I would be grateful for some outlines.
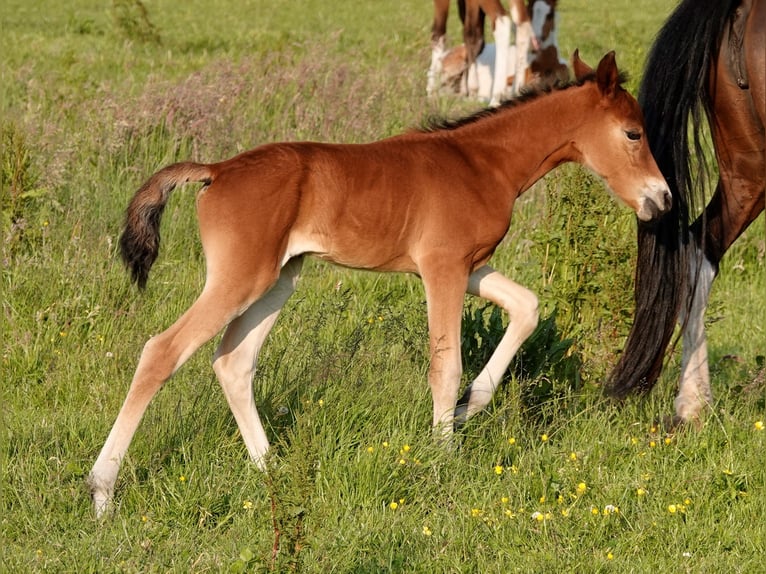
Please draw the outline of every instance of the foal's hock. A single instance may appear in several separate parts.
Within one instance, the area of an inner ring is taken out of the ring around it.
[[[511,102],[457,121],[363,145],[342,145],[304,142],[268,144],[217,164],[179,163],[160,170],[141,187],[130,202],[121,243],[123,258],[141,287],[158,253],[160,216],[173,188],[185,182],[204,182],[197,196],[198,221],[207,267],[206,283],[199,298],[172,326],[146,343],[124,404],[91,473],[89,481],[97,515],[104,512],[112,495],[121,462],[144,412],[155,393],[198,348],[226,327],[212,364],[251,457],[262,469],[269,444],[254,403],[252,387],[256,358],[284,303],[295,289],[303,257],[310,255],[353,268],[414,273],[423,280],[427,302],[431,362],[428,378],[433,398],[433,425],[437,435],[448,440],[456,417],[463,420],[486,406],[516,351],[537,325],[537,300],[535,295],[486,264],[507,231],[515,199],[549,171],[564,162],[577,161],[597,173],[642,220],[649,220],[670,209],[670,194],[643,137],[643,120],[637,102],[622,88],[613,52],[606,55],[594,72],[574,52],[573,67],[578,81],[566,87]],[[458,406],[458,393],[461,376],[460,333],[463,301],[466,291],[494,302],[508,312],[511,323],[487,365],[466,390]]]

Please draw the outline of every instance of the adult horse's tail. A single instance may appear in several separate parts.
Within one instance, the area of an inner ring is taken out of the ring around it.
[[[606,389],[609,394],[622,398],[635,391],[649,392],[661,373],[666,350],[671,340],[679,314],[694,281],[694,251],[690,245],[689,220],[704,203],[708,181],[702,144],[703,114],[710,110],[711,104],[708,91],[709,71],[715,60],[723,31],[738,0],[683,0],[660,31],[648,58],[639,94],[639,101],[644,111],[647,136],[658,166],[667,180],[673,196],[673,209],[655,224],[639,224],[637,264],[635,278],[635,312],[633,325],[618,363],[607,380]]]
[[[171,191],[179,184],[190,182],[203,182],[208,185],[212,180],[213,174],[209,165],[187,162],[183,162],[165,167],[146,181],[133,197],[127,209],[124,230],[120,239],[121,256],[132,277],[141,289],[145,287],[149,272],[158,255],[160,239],[159,229],[162,215]]]

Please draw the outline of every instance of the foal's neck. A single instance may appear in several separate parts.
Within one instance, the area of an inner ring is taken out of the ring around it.
[[[588,114],[587,109],[589,97],[588,86],[582,85],[551,92],[520,103],[501,108],[494,114],[462,129],[467,144],[480,149],[497,163],[496,168],[505,174],[509,188],[519,196],[547,173],[562,163],[582,160],[581,155],[576,146],[577,134],[584,127]]]

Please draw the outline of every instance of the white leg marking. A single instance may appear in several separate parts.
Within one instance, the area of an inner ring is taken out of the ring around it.
[[[517,95],[526,82],[526,73],[528,66],[529,51],[534,33],[531,23],[527,21],[516,26],[516,62],[514,80],[512,91],[513,95]]]
[[[511,19],[507,16],[500,16],[495,23],[494,36],[495,40],[496,52],[493,75],[493,84],[490,105],[499,105],[505,94],[506,89],[511,26]]]
[[[252,387],[252,380],[255,372],[258,355],[283,306],[294,291],[302,264],[301,259],[293,259],[284,266],[279,279],[272,289],[229,325],[214,356],[213,366],[250,456],[261,470],[265,470],[264,457],[269,447],[269,443],[256,408]]]
[[[688,318],[683,308],[680,319],[682,324],[686,320],[686,328],[683,335],[683,353],[679,391],[675,401],[676,415],[685,422],[697,417],[704,406],[712,403],[712,393],[710,385],[704,318],[711,287],[715,276],[715,270],[705,256],[698,252],[697,257],[702,261],[698,272],[696,268],[697,258],[693,258],[690,271],[691,277],[697,279],[690,294],[692,298]]]
[[[468,292],[491,301],[505,310],[509,315],[510,323],[500,342],[485,367],[467,389],[463,398],[468,400],[461,403],[457,410],[456,416],[462,422],[489,404],[496,389],[514,356],[523,342],[532,334],[538,323],[538,299],[534,293],[522,286],[512,281],[487,265],[475,271],[469,278]]]
[[[445,46],[445,37],[441,37],[432,47],[431,63],[427,75],[427,95],[430,97],[437,94],[442,80],[442,65],[443,59],[446,53]]]

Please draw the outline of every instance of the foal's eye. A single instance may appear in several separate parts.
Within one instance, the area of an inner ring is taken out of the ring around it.
[[[632,141],[639,141],[641,138],[641,132],[637,130],[626,130],[625,133],[628,139]]]

